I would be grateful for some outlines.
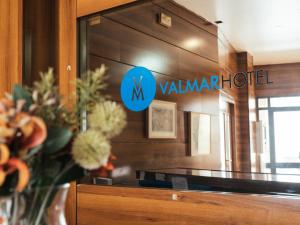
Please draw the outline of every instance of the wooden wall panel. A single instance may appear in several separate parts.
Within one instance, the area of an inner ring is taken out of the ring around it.
[[[233,126],[232,130],[234,133],[231,140],[232,142],[232,150],[230,166],[234,170],[238,170],[238,164],[239,160],[237,157],[237,152],[240,151],[240,146],[237,145],[238,132],[241,128],[237,120],[237,113],[239,110],[238,104],[239,96],[239,90],[236,88],[230,88],[229,84],[224,82],[224,87],[221,93],[223,103],[226,105],[224,109],[220,108],[223,112],[231,113],[231,120],[234,121],[230,124]],[[224,80],[229,80],[230,76],[237,73],[238,69],[237,52],[229,42],[221,31],[219,31],[218,36],[219,61],[220,72],[218,73],[222,76]],[[230,108],[229,104],[233,104],[231,112],[226,109]],[[220,81],[220,86],[222,85],[222,81]]]
[[[115,101],[120,101],[119,89],[122,78],[127,71],[135,66],[144,66],[151,70],[156,78],[157,82],[175,81],[198,78],[218,73],[218,65],[217,61],[207,59],[199,54],[183,47],[176,38],[179,34],[182,41],[197,36],[205,38],[204,45],[201,51],[209,48],[209,52],[215,55],[218,53],[217,44],[217,37],[185,20],[173,14],[174,21],[180,21],[171,28],[167,29],[158,24],[156,19],[157,13],[162,10],[157,4],[147,3],[135,5],[129,8],[123,8],[112,13],[104,14],[100,16],[100,24],[88,25],[87,32],[88,60],[88,69],[94,69],[104,63],[109,67],[109,86],[106,91]],[[199,93],[193,93],[182,95],[176,95],[162,96],[158,90],[156,99],[177,102],[178,106],[178,137],[173,140],[166,140],[148,139],[146,135],[147,125],[145,111],[136,113],[129,112],[128,125],[120,136],[113,140],[113,152],[118,156],[117,166],[131,166],[130,179],[135,179],[135,169],[154,168],[170,166],[183,166],[199,168],[220,168],[219,133],[219,92],[215,91]],[[188,140],[188,111],[207,113],[212,114],[212,150],[210,155],[195,157],[187,157],[189,147]],[[134,20],[141,10],[146,14],[145,20]]]
[[[23,26],[23,0],[2,0],[0,3],[0,97],[2,97],[5,92],[10,92],[15,84],[22,83],[22,66]]]
[[[78,225],[89,225],[97,222],[97,224],[106,225],[116,224],[121,225],[140,225],[163,224],[181,225],[185,224],[194,225],[218,225],[222,224],[226,225],[239,224],[284,225],[292,224],[296,225],[300,224],[300,199],[292,197],[240,194],[232,194],[201,192],[184,192],[172,190],[114,187],[83,185],[78,186]],[[177,200],[173,200],[175,195]]]
[[[219,31],[218,36],[218,43],[219,57],[219,61],[220,75],[224,77],[224,80],[228,80],[230,75],[237,73],[238,69],[237,53],[236,51],[221,31]],[[238,101],[238,89],[236,88],[229,88],[228,82],[227,84],[226,82],[222,91],[226,93],[232,97],[234,101]]]
[[[108,13],[103,16],[117,22],[134,28],[147,34],[175,45],[186,50],[207,58],[217,62],[218,60],[218,53],[215,48],[210,47],[217,45],[217,40],[216,35],[212,34],[188,21],[184,18],[180,17],[182,10],[176,14],[173,13],[168,10],[149,2],[141,5],[136,4],[136,5]],[[157,23],[158,17],[160,13],[164,13],[172,18],[172,27],[169,29],[159,25],[155,26]],[[138,20],[135,18],[143,18],[142,20]],[[149,26],[145,26],[145,24],[152,24]],[[189,34],[188,38],[186,34]]]
[[[182,6],[174,1],[162,0],[153,0],[152,2],[157,5],[166,10],[175,14],[185,20],[202,29],[216,36],[218,35],[218,27],[213,24],[209,22],[204,18]]]
[[[136,1],[137,0],[100,0],[102,1],[96,0],[77,0],[77,17],[81,17],[84,16],[101,11],[112,8],[118,6]]]
[[[260,69],[267,70],[269,74],[270,81],[274,83],[268,85],[260,86],[256,86],[256,93],[257,97],[280,96],[295,96],[300,95],[300,63],[293,63],[289,64],[266,65],[257,66],[254,68],[258,70]]]
[[[255,102],[256,94],[254,82],[254,78],[252,75],[252,85],[245,86],[244,88],[239,88],[235,87],[229,88],[229,85],[226,83],[222,92],[227,99],[229,96],[230,103],[234,103],[235,135],[234,141],[235,143],[235,149],[233,149],[233,157],[232,159],[234,163],[233,168],[234,170],[247,171],[257,171],[257,163],[252,161],[252,169],[251,166],[251,154],[256,154],[254,149],[255,137],[254,129],[251,122],[256,121],[256,113]],[[253,71],[253,58],[249,53],[245,52],[238,53],[226,39],[227,38],[219,31],[219,56],[220,74],[228,81],[230,73],[232,78],[238,72],[242,72]]]

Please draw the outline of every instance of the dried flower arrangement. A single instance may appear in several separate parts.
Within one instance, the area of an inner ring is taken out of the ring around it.
[[[31,87],[15,86],[13,93],[0,100],[0,196],[15,196],[14,203],[30,197],[30,204],[25,207],[29,214],[22,213],[25,224],[42,224],[45,209],[50,205],[55,191],[55,187],[80,178],[92,170],[98,170],[105,175],[107,171],[113,169],[110,139],[119,134],[126,125],[126,115],[124,109],[113,101],[108,100],[102,93],[106,86],[106,69],[103,65],[98,70],[89,71],[76,81],[77,94],[77,102],[71,112],[65,107],[56,87],[52,68],[45,73],[41,73],[41,79]],[[80,129],[83,120],[87,120],[88,125],[86,130]],[[16,218],[8,218],[10,224],[17,220]],[[13,213],[17,215],[21,213]]]

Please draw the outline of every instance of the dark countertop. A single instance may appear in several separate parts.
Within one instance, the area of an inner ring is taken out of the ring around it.
[[[260,173],[237,172],[231,171],[211,170],[178,168],[170,168],[168,169],[142,170],[137,171],[137,178],[141,186],[163,188],[170,188],[190,190],[199,190],[220,191],[231,192],[248,193],[271,194],[300,194],[300,175],[282,174]]]

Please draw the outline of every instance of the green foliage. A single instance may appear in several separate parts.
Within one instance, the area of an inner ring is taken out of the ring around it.
[[[60,160],[56,160],[49,158],[44,160],[43,161],[43,167],[40,176],[41,183],[40,186],[50,186],[58,175],[62,169],[64,165],[63,164]]]
[[[32,99],[30,93],[23,88],[23,87],[19,85],[15,85],[14,87],[13,94],[13,99],[15,103],[19,100],[24,100],[26,101],[25,106],[24,105],[26,111],[27,111],[32,103]]]
[[[83,119],[83,113],[90,113],[92,109],[96,104],[105,100],[105,96],[103,96],[102,92],[107,86],[105,82],[107,78],[105,75],[106,71],[106,67],[103,65],[94,71],[88,71],[84,74],[76,81],[77,99],[77,103],[72,112],[69,112],[62,103],[57,86],[55,86],[55,81],[53,73],[53,69],[50,68],[46,73],[41,73],[41,77],[40,81],[35,82],[32,89],[30,89],[33,101],[31,108],[34,109],[34,114],[44,119],[48,125],[55,126],[55,125],[64,126],[77,131]]]
[[[105,77],[106,69],[104,65],[94,71],[87,71],[87,73],[83,74],[81,78],[82,79],[78,79],[76,84],[78,97],[77,110],[78,112],[82,112],[85,111],[90,112],[93,106],[97,103],[104,101],[105,99],[102,93],[101,93],[106,87],[105,80],[107,79],[106,75]]]
[[[73,135],[71,131],[68,129],[63,127],[53,126],[48,128],[48,135],[46,140],[43,145],[43,152],[46,154],[51,154],[55,153],[65,147],[70,141]]]
[[[53,75],[53,68],[49,68],[47,72],[45,73],[41,72],[40,75],[41,80],[39,81],[34,82],[33,89],[34,87],[34,90],[41,94],[47,95],[45,94],[54,95],[58,93],[58,89],[56,85],[55,87],[55,79]]]
[[[45,122],[50,126],[57,125],[71,127],[74,125],[76,119],[73,114],[68,111],[61,102],[61,97],[59,94],[58,88],[55,84],[55,81],[52,68],[49,68],[47,72],[43,73],[40,73],[40,79],[41,80],[34,82],[33,88],[30,89],[33,101],[31,108],[33,110],[34,114],[44,119]]]
[[[59,185],[60,185],[71,182],[75,180],[77,180],[81,178],[85,175],[85,172],[83,168],[75,164],[70,168],[72,169],[69,169],[67,173],[66,173],[58,180],[56,184]]]
[[[8,196],[12,194],[11,186],[12,187],[16,186],[18,180],[18,176],[17,172],[14,172],[14,173],[7,177],[5,180],[4,184],[1,186],[0,191],[0,196]]]

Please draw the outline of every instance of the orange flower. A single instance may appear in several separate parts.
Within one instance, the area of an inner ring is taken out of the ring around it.
[[[0,144],[0,165],[2,165],[6,163],[7,163],[8,159],[9,161],[10,152],[8,148],[5,144]]]
[[[22,128],[21,129],[23,133],[24,137],[23,142],[23,148],[28,149],[35,147],[43,143],[45,140],[47,136],[47,129],[45,124],[43,120],[37,117],[31,117],[30,124],[28,127],[25,126]]]
[[[26,150],[35,147],[43,143],[45,140],[47,136],[47,129],[45,124],[43,120],[37,117],[31,116],[29,114],[22,112],[18,113],[17,113],[12,123],[12,126],[19,128],[22,134],[22,142],[23,140],[22,147]]]
[[[18,100],[15,107],[14,102],[9,98],[4,98],[0,100],[0,141],[7,143],[11,142],[15,136],[17,131],[20,131],[22,134],[22,146],[23,150],[27,150],[31,148],[35,147],[41,144],[45,141],[47,134],[47,129],[45,124],[42,119],[30,115],[30,114],[21,111],[25,102],[24,100]]]
[[[4,144],[0,144],[0,187],[4,182],[6,177],[6,173],[3,169],[2,165],[6,164],[8,162],[10,153],[8,147]]]
[[[26,113],[22,112],[21,112],[17,114],[16,115],[13,122],[15,127],[18,127],[21,131],[24,139],[28,138],[33,132],[34,130],[34,123],[31,119],[31,116]]]
[[[6,173],[2,170],[4,169],[0,167],[0,188],[4,182],[6,177]]]
[[[28,183],[30,176],[29,170],[26,164],[22,161],[16,158],[12,158],[8,160],[5,166],[8,168],[5,171],[4,169],[1,165],[0,170],[0,186],[2,186],[5,181],[6,176],[10,175],[11,174],[17,170],[18,172],[18,182],[16,186],[16,190],[19,192],[22,192]]]
[[[7,98],[4,98],[0,100],[0,140],[3,142],[8,142],[13,137],[15,133],[15,129],[14,128],[10,126],[10,120],[13,115],[14,117],[15,111],[13,108],[13,102],[12,100]]]
[[[14,101],[13,103],[12,99],[6,98],[2,98],[0,101],[0,113],[2,113],[7,111],[14,106]]]
[[[110,172],[114,170],[115,167],[114,166],[112,161],[117,159],[116,158],[112,153],[109,157],[108,161],[106,165],[99,168],[100,169],[93,170],[91,171],[91,175],[95,177],[106,177],[104,178],[108,177]]]
[[[16,189],[18,192],[22,192],[28,183],[30,176],[29,170],[26,164],[22,161],[16,158],[12,158],[8,161],[7,166],[8,164],[8,170],[6,174],[10,174],[17,170],[18,170],[18,182],[16,188]],[[1,178],[1,174],[0,176]]]
[[[7,125],[9,124],[5,123],[1,118],[0,120],[0,137],[1,141],[3,141],[7,142],[12,139],[15,133],[15,129],[12,128]]]

